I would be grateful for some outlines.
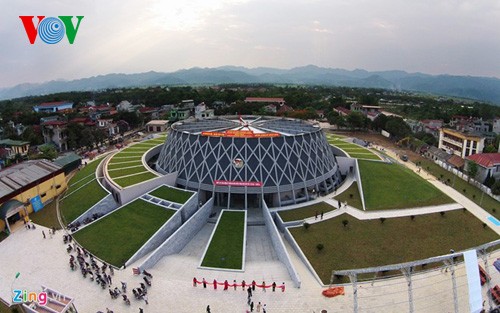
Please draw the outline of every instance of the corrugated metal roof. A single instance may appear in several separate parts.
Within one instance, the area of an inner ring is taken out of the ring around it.
[[[46,160],[33,160],[31,161],[27,161],[13,166],[0,171],[0,197],[7,195],[37,180],[46,177],[62,168],[58,165]]]

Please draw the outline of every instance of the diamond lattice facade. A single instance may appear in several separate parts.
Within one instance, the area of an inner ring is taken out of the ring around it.
[[[177,185],[199,192],[201,202],[213,196],[217,205],[231,207],[259,207],[263,198],[270,207],[284,206],[307,201],[316,197],[318,193],[324,194],[333,191],[336,186],[340,184],[341,177],[335,157],[321,129],[316,125],[293,119],[266,117],[247,116],[243,117],[220,117],[202,120],[181,121],[174,124],[159,155],[156,168],[162,174],[178,172]]]

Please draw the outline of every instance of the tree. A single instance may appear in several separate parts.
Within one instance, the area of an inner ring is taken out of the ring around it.
[[[345,229],[346,226],[347,228],[347,226],[349,223],[350,222],[346,219],[345,218],[342,222],[342,223]]]
[[[385,126],[385,130],[389,132],[394,138],[398,140],[404,138],[408,136],[412,133],[411,129],[407,123],[401,118],[400,117],[390,116],[387,121],[386,125]]]
[[[478,168],[479,170],[477,163],[476,163],[473,161],[467,161],[467,168],[468,180],[470,180],[470,178],[475,178],[478,172]]]
[[[500,180],[497,181],[492,185],[491,190],[494,195],[500,195]]]
[[[303,224],[304,229],[307,230],[309,229],[310,225],[309,223],[305,222]]]
[[[347,116],[346,120],[347,124],[352,130],[357,129],[362,129],[366,128],[368,124],[367,119],[364,115],[358,112],[352,112]]]
[[[316,247],[318,251],[319,252],[320,252],[324,249],[324,245],[321,243],[320,243],[316,245]]]
[[[58,157],[58,153],[55,147],[51,145],[44,145],[39,148],[40,153],[39,157],[44,159],[53,160]]]

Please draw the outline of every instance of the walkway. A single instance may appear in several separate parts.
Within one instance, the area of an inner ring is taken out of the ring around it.
[[[396,153],[391,150],[385,149],[385,153],[399,163],[405,166],[415,172],[430,183],[436,187],[455,201],[465,208],[480,220],[485,223],[498,234],[500,235],[500,226],[496,225],[487,218],[492,215],[486,211],[478,205],[459,192],[453,188],[444,184],[423,169],[418,167],[413,163],[409,161],[407,162],[401,162],[399,161]]]

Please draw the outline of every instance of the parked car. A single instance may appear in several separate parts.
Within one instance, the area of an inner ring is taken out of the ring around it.
[[[408,156],[406,155],[401,155],[400,158],[402,161],[407,162],[408,160]]]

